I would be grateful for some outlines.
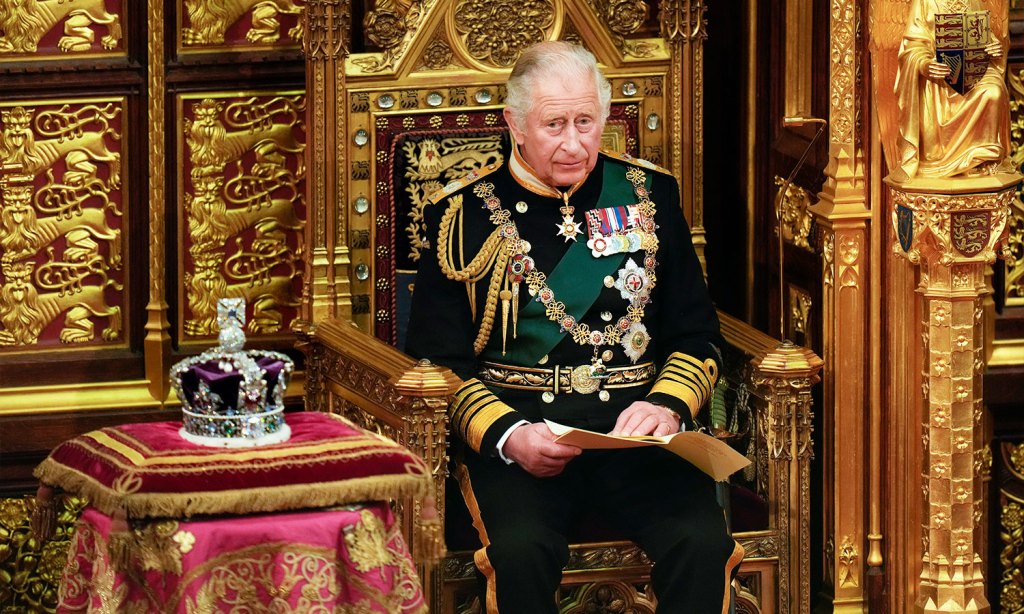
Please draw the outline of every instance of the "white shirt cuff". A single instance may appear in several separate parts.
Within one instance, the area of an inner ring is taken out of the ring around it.
[[[501,436],[496,445],[496,448],[499,456],[505,463],[510,465],[514,463],[514,461],[506,457],[503,453],[503,448],[505,443],[513,431],[520,426],[531,424],[525,420],[521,420],[513,425]]]

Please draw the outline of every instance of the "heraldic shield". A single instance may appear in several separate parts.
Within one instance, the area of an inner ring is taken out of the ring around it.
[[[988,245],[990,236],[990,222],[991,212],[987,211],[965,211],[951,213],[951,241],[955,249],[966,257],[972,257],[977,255]]]
[[[951,73],[944,80],[961,95],[968,93],[985,74],[990,61],[984,47],[991,41],[989,11],[974,11],[963,13],[944,13],[935,15],[935,37],[936,61],[948,65]]]
[[[913,210],[902,205],[898,205],[896,209],[897,221],[897,233],[899,242],[904,252],[908,252],[912,244],[913,236]]]

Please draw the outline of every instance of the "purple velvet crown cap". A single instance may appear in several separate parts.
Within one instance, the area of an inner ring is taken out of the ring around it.
[[[240,386],[243,382],[243,375],[239,370],[233,369],[229,371],[223,368],[223,361],[213,359],[190,365],[181,375],[181,389],[186,398],[181,400],[192,407],[198,406],[197,399],[200,389],[200,382],[205,382],[209,392],[218,396],[222,402],[216,409],[217,413],[225,413],[246,411],[240,406],[239,395]],[[260,356],[255,359],[256,364],[262,371],[262,378],[265,383],[265,390],[260,405],[260,409],[270,409],[274,402],[276,389],[281,383],[279,379],[282,371],[285,367],[285,362],[276,356]]]

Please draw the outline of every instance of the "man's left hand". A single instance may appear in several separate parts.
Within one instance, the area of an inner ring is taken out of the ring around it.
[[[644,401],[635,401],[620,414],[610,435],[623,436],[660,436],[677,433],[680,427],[680,421],[665,407]]]

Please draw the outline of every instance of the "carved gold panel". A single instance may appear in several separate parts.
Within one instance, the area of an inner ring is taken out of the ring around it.
[[[183,342],[208,341],[215,333],[216,300],[223,297],[245,297],[249,336],[290,338],[289,327],[300,301],[305,208],[304,197],[304,93],[292,92],[239,92],[178,95],[177,104],[179,138],[178,201],[178,336]]]
[[[15,61],[124,56],[126,52],[123,28],[129,4],[128,0],[0,0],[0,64]]]
[[[123,171],[127,158],[124,120],[125,98],[118,97],[47,101],[24,101],[0,103],[0,159],[6,165],[17,165],[21,170],[4,175],[0,216],[0,354],[19,351],[123,346],[126,303],[127,253],[122,231],[127,227],[127,193]]]
[[[460,0],[448,15],[446,23],[450,38],[462,47],[477,69],[510,69],[522,51],[533,44],[551,38],[550,34],[559,28],[558,17],[563,14],[558,0]]]
[[[230,51],[234,52],[276,49],[300,49],[303,35],[302,11],[306,0],[177,0],[176,13],[177,18],[176,39],[178,53],[206,53]]]

